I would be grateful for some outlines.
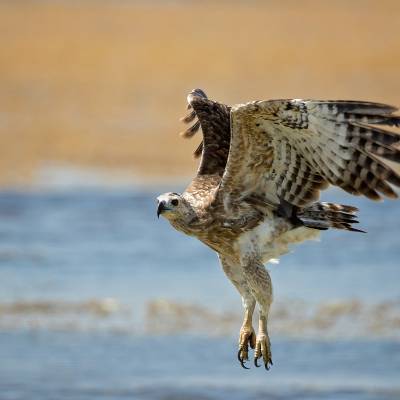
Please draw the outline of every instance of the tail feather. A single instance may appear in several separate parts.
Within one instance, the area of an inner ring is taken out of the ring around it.
[[[365,233],[365,231],[354,228],[353,225],[359,223],[357,219],[356,213],[358,210],[356,207],[331,203],[321,202],[317,202],[297,212],[298,219],[306,226],[315,229],[326,230],[330,228],[342,229],[355,232],[361,232]]]

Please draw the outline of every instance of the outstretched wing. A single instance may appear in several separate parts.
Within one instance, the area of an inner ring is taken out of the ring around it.
[[[221,177],[224,173],[229,151],[231,131],[230,130],[230,107],[220,103],[209,100],[204,92],[200,89],[195,89],[187,96],[189,114],[180,120],[186,123],[192,123],[194,124],[181,134],[184,138],[192,138],[201,127],[203,135],[203,139],[194,154],[198,158],[201,154],[201,159],[198,171],[198,175],[217,175]]]
[[[331,184],[340,187],[353,195],[362,195],[378,201],[382,195],[393,198],[398,197],[389,184],[400,187],[400,176],[384,163],[379,158],[400,162],[400,151],[394,146],[400,143],[400,136],[395,133],[379,128],[378,125],[393,125],[400,126],[400,117],[392,114],[397,110],[389,105],[354,101],[314,101],[292,100],[274,100],[270,101],[258,101],[233,107],[231,113],[231,146],[228,160],[219,190],[219,194],[225,204],[247,198],[276,205],[289,204],[301,207],[316,200],[319,196],[319,191]]]

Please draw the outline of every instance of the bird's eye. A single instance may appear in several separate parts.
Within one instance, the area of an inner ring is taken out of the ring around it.
[[[171,199],[171,203],[173,206],[177,206],[179,203],[179,201],[177,199],[173,199],[172,201]]]

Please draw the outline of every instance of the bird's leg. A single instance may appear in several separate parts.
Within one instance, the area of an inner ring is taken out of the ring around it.
[[[243,297],[243,302],[245,310],[243,323],[241,329],[240,328],[239,340],[238,359],[241,364],[243,368],[248,368],[244,366],[244,362],[248,360],[248,353],[249,345],[253,350],[256,344],[256,337],[254,329],[252,325],[252,318],[255,306],[255,302],[253,298],[249,305]]]
[[[254,363],[256,367],[259,367],[258,363],[258,359],[262,357],[263,359],[264,365],[267,370],[269,370],[270,366],[273,365],[272,358],[270,341],[267,329],[267,316],[263,315],[262,311],[260,311],[259,322],[259,326],[256,343],[254,358]]]
[[[243,266],[248,283],[256,300],[260,307],[259,326],[255,349],[254,364],[258,367],[258,359],[262,357],[264,362],[265,368],[268,370],[272,364],[271,348],[268,334],[267,325],[269,310],[272,300],[272,284],[270,276],[263,264],[256,258],[249,258],[243,262]]]
[[[256,342],[256,336],[252,324],[252,318],[256,302],[254,297],[244,277],[243,270],[239,262],[220,255],[220,259],[224,272],[242,296],[242,301],[245,312],[244,313],[244,319],[239,335],[239,340],[238,359],[242,367],[246,369],[245,363],[248,359],[248,352],[249,346],[254,349]]]

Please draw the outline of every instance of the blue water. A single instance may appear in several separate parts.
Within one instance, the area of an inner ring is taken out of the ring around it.
[[[240,324],[241,301],[238,295],[221,271],[214,253],[196,240],[174,231],[165,220],[156,218],[155,201],[156,192],[115,189],[72,190],[55,192],[0,192],[0,399],[351,399],[400,399],[400,230],[399,225],[400,203],[389,201],[379,204],[345,195],[338,191],[328,191],[324,199],[359,206],[361,225],[369,234],[358,234],[335,231],[322,233],[321,241],[303,244],[281,259],[280,264],[270,266],[274,287],[275,304],[284,304],[286,312],[300,307],[309,325],[300,327],[303,315],[276,316],[271,335],[274,365],[269,373],[261,369],[242,370],[236,360],[236,338]],[[332,311],[333,324],[319,324],[318,307],[333,305],[347,308],[342,314]],[[232,315],[232,321],[219,325],[218,316]],[[347,310],[354,302],[356,309]]]

